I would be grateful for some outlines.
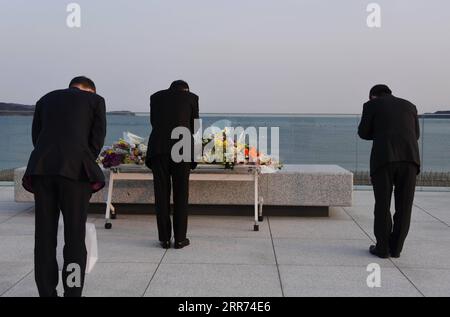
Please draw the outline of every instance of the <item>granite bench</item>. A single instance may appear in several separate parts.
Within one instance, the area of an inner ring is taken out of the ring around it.
[[[329,207],[347,207],[352,205],[353,187],[353,174],[337,165],[285,165],[282,170],[269,174],[260,175],[259,187],[260,195],[264,200],[265,214],[282,213],[286,212],[290,215],[327,216]],[[254,200],[254,192],[253,183],[237,182],[235,186],[231,181],[222,181],[201,182],[191,181],[189,201],[191,205],[198,206],[210,207],[211,211],[218,210],[223,206],[227,210],[226,214],[232,212],[230,206],[253,206]],[[133,206],[154,204],[154,195],[152,181],[120,181],[115,184],[112,203],[119,205]],[[21,181],[25,168],[15,169],[14,177],[15,183],[15,201],[20,202],[30,202],[34,200],[33,195],[25,191],[21,185]],[[92,196],[91,204],[105,204],[107,192],[107,187]],[[109,170],[104,170],[105,176],[109,180]]]

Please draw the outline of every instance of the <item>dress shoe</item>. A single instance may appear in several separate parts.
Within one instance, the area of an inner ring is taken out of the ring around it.
[[[181,249],[189,245],[190,245],[190,240],[188,239],[187,239],[180,241],[176,241],[174,247],[176,249]]]
[[[370,246],[369,251],[371,254],[384,259],[387,258],[389,258],[389,254],[387,253],[380,253],[377,249],[375,245],[371,245],[373,246]]]
[[[169,249],[171,246],[171,242],[169,241],[161,241],[160,244],[163,249]]]
[[[390,252],[389,252],[391,257],[394,258],[399,258],[400,256],[400,252],[394,251],[397,249],[394,247],[395,243],[394,245],[391,241],[389,245],[390,246],[389,248]]]

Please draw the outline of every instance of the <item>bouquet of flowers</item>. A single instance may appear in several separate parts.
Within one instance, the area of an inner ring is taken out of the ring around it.
[[[257,148],[243,142],[241,136],[237,138],[226,129],[225,129],[202,138],[202,157],[198,160],[200,164],[209,164],[220,165],[227,169],[231,169],[237,165],[259,165],[263,168],[265,173],[270,173],[282,168],[282,164],[277,160],[270,156],[257,150]],[[126,131],[121,139],[110,146],[104,148],[97,161],[105,168],[110,168],[125,164],[144,165],[147,152],[147,147],[144,143],[145,139]]]
[[[242,137],[235,138],[235,135],[231,133],[225,128],[225,129],[203,138],[203,155],[200,163],[205,164],[216,164],[223,165],[227,169],[231,169],[236,165],[259,165],[264,167],[265,172],[273,172],[282,168],[283,165],[277,160],[270,156],[260,151],[255,147],[245,143],[242,139]]]
[[[129,132],[125,132],[123,135],[123,138],[116,142],[111,146],[104,148],[100,155],[98,159],[98,163],[102,164],[104,168],[109,168],[118,166],[123,164],[127,164],[144,165],[147,151],[147,147],[144,143],[144,139]]]

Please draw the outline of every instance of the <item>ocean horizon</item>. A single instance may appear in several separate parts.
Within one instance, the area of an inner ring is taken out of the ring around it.
[[[203,129],[213,125],[222,128],[226,126],[237,127],[268,127],[268,145],[270,145],[270,127],[279,127],[280,145],[280,159],[283,164],[336,164],[354,172],[368,170],[371,142],[361,140],[357,135],[357,127],[359,123],[359,115],[349,114],[251,114],[231,113],[227,114],[203,113],[201,116]],[[0,170],[15,168],[25,166],[32,150],[31,133],[32,116],[0,116],[0,127],[1,139]],[[422,136],[419,142],[423,163],[423,171],[450,172],[450,137],[450,125],[447,119],[435,119],[421,119]],[[151,127],[148,113],[136,112],[135,115],[128,115],[108,114],[107,119],[107,135],[105,145],[109,145],[121,138],[124,132],[130,132],[145,138],[150,135]]]

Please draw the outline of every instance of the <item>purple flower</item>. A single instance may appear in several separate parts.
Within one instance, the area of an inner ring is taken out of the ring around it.
[[[126,156],[122,154],[112,153],[106,155],[103,160],[103,164],[104,168],[109,168],[121,165],[124,161],[125,157]]]

